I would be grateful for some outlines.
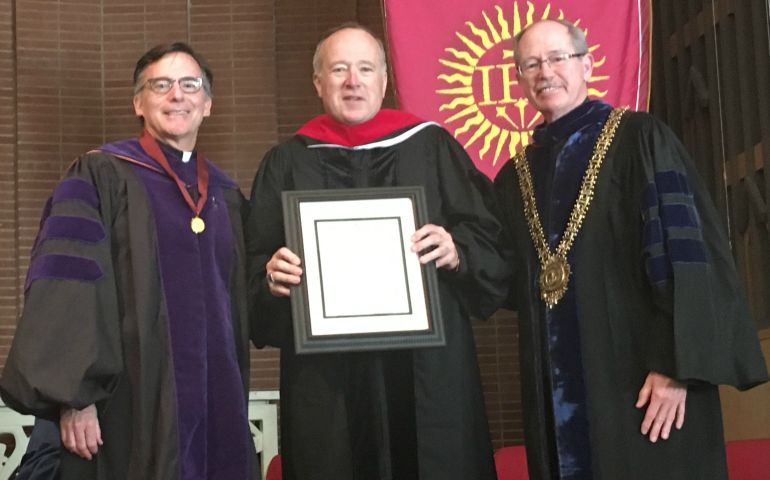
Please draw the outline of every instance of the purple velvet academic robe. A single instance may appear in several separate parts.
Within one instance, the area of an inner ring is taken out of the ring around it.
[[[245,203],[237,185],[209,162],[209,196],[201,214],[207,229],[198,236],[189,229],[192,213],[174,182],[143,150],[136,139],[106,145],[77,159],[47,203],[33,251],[26,286],[26,303],[0,385],[3,399],[18,411],[56,419],[61,406],[80,408],[96,403],[104,444],[91,463],[62,450],[61,479],[252,479],[256,471],[255,453],[247,422],[246,408],[248,385],[248,328],[246,324],[242,222]],[[184,165],[179,152],[163,144],[161,150],[197,200],[196,158]]]

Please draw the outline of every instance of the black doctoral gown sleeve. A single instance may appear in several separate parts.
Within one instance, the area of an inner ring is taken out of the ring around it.
[[[521,281],[516,277],[521,269],[517,263],[515,243],[515,235],[513,229],[513,205],[512,200],[521,197],[517,187],[518,178],[515,171],[513,160],[509,160],[498,173],[493,184],[495,193],[496,203],[493,207],[496,217],[500,220],[503,230],[502,234],[501,249],[503,257],[511,269],[512,284]],[[515,311],[518,307],[517,303],[518,291],[514,288],[510,288],[503,307]]]
[[[275,252],[285,244],[281,191],[290,188],[290,173],[288,167],[288,153],[286,144],[272,149],[265,155],[253,182],[250,200],[251,209],[245,228],[247,259],[247,275],[249,295],[249,313],[252,340],[259,348],[267,345],[281,347],[291,340],[291,312],[288,298],[274,297],[269,291],[266,279],[266,264]]]
[[[648,360],[650,369],[670,374],[679,380],[732,385],[740,389],[749,388],[768,379],[766,368],[757,339],[756,324],[752,321],[737,274],[723,222],[684,147],[668,127],[647,114],[635,114],[631,121],[637,123],[645,185],[640,205],[644,232],[642,257],[657,312],[657,323],[652,328]]]
[[[64,180],[60,182],[46,206],[32,253],[25,291],[25,304],[0,383],[2,398],[11,407],[23,413],[57,419],[62,405],[80,409],[109,397],[116,385],[123,365],[120,338],[119,315],[112,258],[111,245],[118,240],[111,237],[110,226],[115,212],[124,206],[125,199],[119,195],[121,184],[109,159],[103,155],[86,155],[74,163]]]
[[[441,269],[440,274],[446,276],[454,286],[455,293],[469,313],[476,318],[486,318],[502,305],[507,295],[510,274],[509,265],[503,259],[501,252],[503,235],[501,226],[494,213],[497,209],[495,196],[491,181],[476,168],[460,144],[442,129],[439,139],[439,182],[443,204],[442,209],[447,223],[446,228],[451,234],[458,250],[460,261],[459,271],[454,273]]]

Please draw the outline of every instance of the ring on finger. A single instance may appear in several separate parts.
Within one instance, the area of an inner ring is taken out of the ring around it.
[[[268,283],[273,284],[275,284],[276,283],[272,272],[269,272],[267,276]]]

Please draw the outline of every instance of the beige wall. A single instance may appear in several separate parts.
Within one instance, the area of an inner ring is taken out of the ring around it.
[[[758,438],[770,438],[770,382],[745,392],[740,392],[731,387],[721,387],[720,391],[724,418],[725,440],[732,440]],[[761,343],[766,363],[770,370],[770,329],[766,329],[760,332]]]

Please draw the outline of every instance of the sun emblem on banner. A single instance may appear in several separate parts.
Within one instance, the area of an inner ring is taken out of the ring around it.
[[[533,5],[530,1],[523,16],[519,9],[519,2],[513,2],[513,10],[508,18],[502,7],[495,6],[496,13],[494,21],[485,11],[481,11],[484,26],[480,27],[470,21],[465,23],[467,30],[454,32],[462,47],[444,49],[451,56],[438,60],[446,71],[436,77],[445,84],[436,91],[444,100],[438,111],[445,115],[444,124],[472,155],[476,152],[478,160],[493,165],[512,157],[521,147],[528,145],[533,127],[542,119],[541,114],[532,108],[518,85],[512,47],[513,37],[526,26],[540,19],[553,18],[564,19],[564,14],[560,8],[558,15],[551,15],[550,3],[537,16]],[[610,77],[597,75],[607,58],[599,57],[596,52],[602,46],[589,44],[589,50],[594,56],[594,73],[589,82],[589,96],[602,98],[608,93],[599,86]],[[588,40],[589,36],[588,28],[584,28]],[[580,20],[574,23],[580,27]]]

